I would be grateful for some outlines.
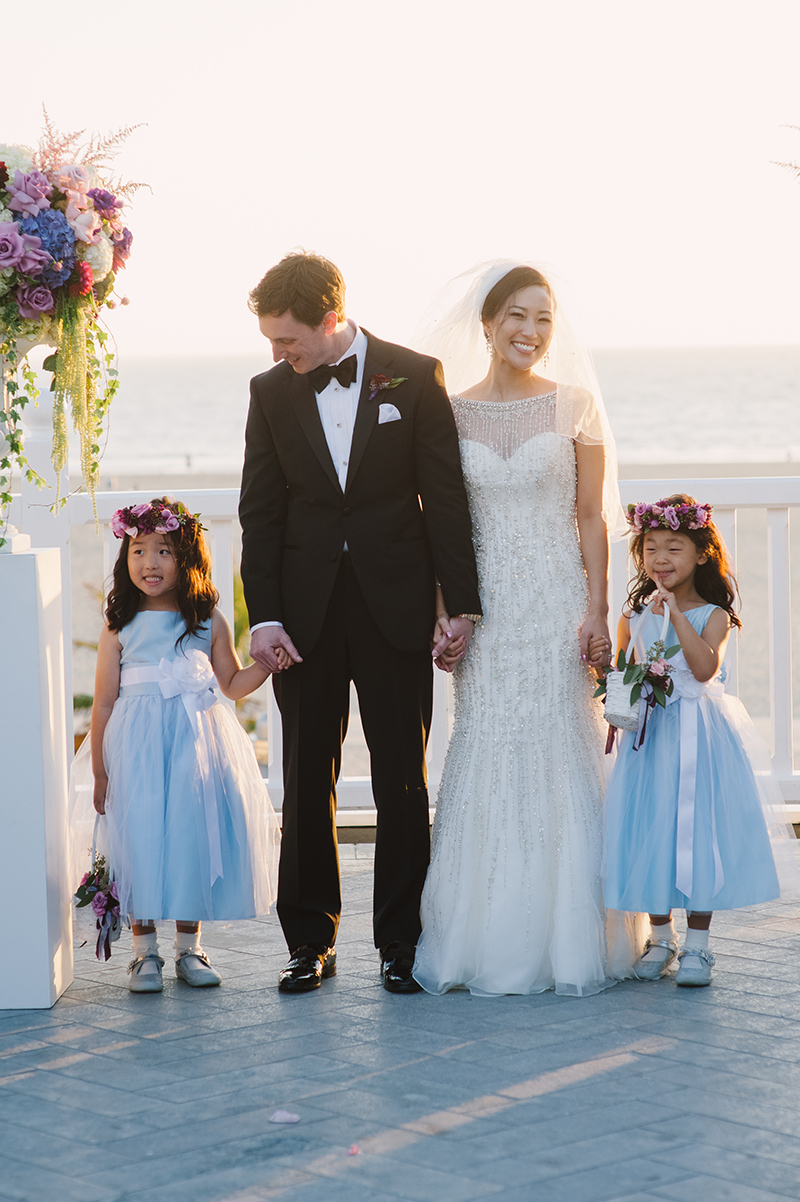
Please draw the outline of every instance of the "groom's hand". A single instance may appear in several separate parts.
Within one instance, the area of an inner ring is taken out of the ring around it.
[[[251,633],[250,655],[260,666],[271,673],[279,672],[291,667],[293,663],[301,663],[302,659],[283,626],[263,626]]]

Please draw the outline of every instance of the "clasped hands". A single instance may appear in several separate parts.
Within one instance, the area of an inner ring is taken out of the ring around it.
[[[470,618],[462,617],[450,618],[447,613],[443,612],[438,614],[431,640],[432,657],[437,667],[445,672],[452,673],[456,665],[467,653],[474,629],[474,623]]]
[[[284,671],[296,663],[301,663],[302,659],[283,626],[271,625],[262,627],[251,633],[250,654],[253,660],[265,670],[273,674]]]

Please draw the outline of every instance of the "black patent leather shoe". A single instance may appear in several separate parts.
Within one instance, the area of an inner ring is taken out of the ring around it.
[[[380,949],[381,959],[381,971],[384,987],[387,991],[395,993],[413,993],[421,991],[421,987],[413,977],[412,973],[415,953],[416,949],[413,945],[395,941]]]
[[[280,992],[299,993],[311,991],[320,987],[322,980],[333,976],[336,972],[336,952],[334,948],[328,948],[321,945],[305,945],[294,950],[287,965],[280,973],[278,987]]]

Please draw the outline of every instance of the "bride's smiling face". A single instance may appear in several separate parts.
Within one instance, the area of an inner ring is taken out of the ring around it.
[[[552,297],[546,288],[532,285],[515,293],[498,316],[484,325],[492,340],[495,360],[500,359],[516,370],[531,370],[546,352],[553,337],[554,318]]]

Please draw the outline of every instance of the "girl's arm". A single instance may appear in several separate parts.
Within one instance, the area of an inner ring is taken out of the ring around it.
[[[604,638],[610,650],[608,623],[608,533],[602,510],[602,499],[605,459],[604,447],[576,443],[575,448],[577,476],[576,514],[580,545],[589,588],[589,608],[581,628],[580,641],[581,655],[592,667],[602,664],[606,657],[589,657],[589,638]]]
[[[94,696],[91,719],[90,740],[94,785],[93,804],[97,813],[104,814],[108,781],[103,758],[103,743],[105,730],[115,703],[119,695],[121,647],[117,633],[110,630],[106,624],[99,637]]]
[[[627,658],[628,649],[630,642],[630,616],[623,613],[619,620],[617,634],[617,656],[620,650],[624,650]]]
[[[724,610],[718,608],[713,611],[701,634],[697,633],[685,615],[680,611],[673,595],[660,589],[656,592],[658,599],[653,612],[663,611],[664,600],[669,605],[670,619],[688,666],[696,679],[702,682],[710,680],[717,672],[723,657],[730,627],[728,615]]]
[[[240,700],[262,685],[270,677],[270,672],[256,663],[243,668],[234,648],[229,624],[221,612],[216,608],[212,617],[212,634],[211,663],[221,691],[229,699]]]

